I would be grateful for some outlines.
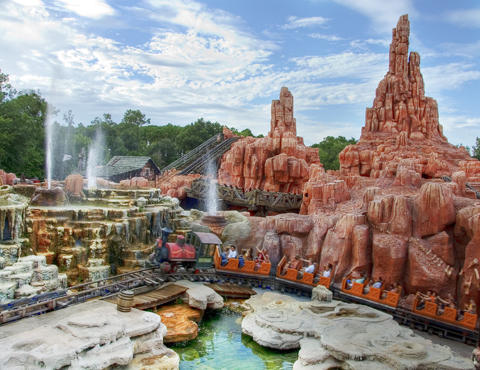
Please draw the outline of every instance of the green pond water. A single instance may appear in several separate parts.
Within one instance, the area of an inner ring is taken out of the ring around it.
[[[278,351],[263,347],[254,342],[251,337],[241,334],[241,316],[225,308],[217,312],[207,312],[199,325],[199,335],[195,340],[173,344],[168,346],[180,355],[180,370],[188,370],[192,369],[201,370],[263,370],[292,369],[294,363],[298,357],[298,351]]]

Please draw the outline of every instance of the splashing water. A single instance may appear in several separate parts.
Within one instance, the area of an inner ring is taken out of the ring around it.
[[[216,215],[218,207],[217,184],[214,180],[217,176],[216,171],[216,167],[213,160],[208,163],[207,170],[207,176],[209,177],[207,199],[207,211],[209,215]]]
[[[96,167],[103,164],[104,150],[104,138],[102,130],[98,127],[96,130],[94,141],[90,145],[88,153],[87,172],[88,188],[96,187]]]
[[[52,113],[52,108],[49,103],[47,106],[46,119],[45,126],[46,124],[46,162],[47,182],[47,186],[49,190],[51,188],[52,168],[52,146],[53,124],[51,119]]]

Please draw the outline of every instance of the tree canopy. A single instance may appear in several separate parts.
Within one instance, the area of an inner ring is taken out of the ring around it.
[[[333,170],[339,170],[340,168],[339,157],[338,159],[339,154],[345,147],[349,145],[356,144],[357,140],[353,138],[348,140],[342,136],[335,137],[331,136],[327,136],[320,143],[310,146],[314,148],[319,148],[319,152],[320,160],[326,170],[330,169]]]
[[[54,133],[52,155],[54,179],[62,179],[76,171],[80,161],[86,161],[90,147],[100,148],[102,162],[106,163],[114,155],[149,156],[161,169],[223,130],[222,124],[201,118],[185,126],[177,126],[170,123],[160,126],[151,124],[151,120],[139,110],[127,109],[120,123],[114,122],[110,113],[106,113],[93,119],[89,125],[76,124],[74,115],[69,111],[63,114],[63,123],[54,120],[52,132]],[[27,90],[18,92],[10,85],[8,75],[0,73],[0,169],[19,175],[23,173],[28,177],[37,177],[41,179],[45,178],[45,132],[48,112],[53,112],[52,120],[56,114],[55,109],[48,104],[38,91]],[[329,136],[320,142],[311,146],[319,149],[320,159],[325,169],[339,170],[338,154],[348,145],[357,143],[354,137],[348,140],[342,136],[337,137]],[[476,138],[476,145],[471,148],[472,155],[480,160],[480,138]],[[239,131],[231,126],[232,133],[244,136],[254,136],[249,128]]]

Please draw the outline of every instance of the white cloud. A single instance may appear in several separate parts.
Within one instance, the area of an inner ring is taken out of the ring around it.
[[[334,42],[344,40],[343,38],[333,35],[327,35],[315,33],[311,33],[313,34],[309,34],[308,36],[313,38],[326,40],[332,42]]]
[[[473,58],[480,53],[480,40],[475,42],[467,44],[455,43],[444,43],[440,46],[449,53],[464,56],[469,58]]]
[[[456,63],[449,63],[451,64],[441,65],[433,67],[421,68],[425,83],[425,91],[426,95],[431,96],[435,98],[435,94],[441,94],[441,91],[446,90],[453,90],[458,89],[467,82],[480,79],[480,71],[471,69],[476,66],[474,64]]]
[[[480,136],[479,134],[480,130],[480,118],[463,115],[453,116],[455,115],[440,115],[439,122],[444,127],[444,133],[447,137],[449,142],[458,145],[470,146],[475,145],[475,138]]]
[[[294,16],[290,16],[287,20],[289,22],[282,26],[283,29],[293,29],[303,27],[312,27],[321,26],[325,24],[330,19],[319,16],[316,17],[298,18]]]
[[[114,9],[107,4],[102,0],[57,0],[55,4],[69,11],[77,14],[84,17],[90,18],[97,19],[101,18],[105,16],[110,16],[115,13]]]
[[[355,48],[356,49],[368,49],[367,44],[384,46],[385,47],[389,48],[389,47],[391,43],[391,39],[373,39],[369,38],[371,39],[361,40],[354,40],[349,43],[351,47]]]
[[[412,0],[397,0],[393,1],[377,0],[334,0],[334,1],[370,18],[376,30],[384,32],[388,32],[395,27],[400,16],[406,14],[410,17],[415,17],[418,13],[415,8]]]
[[[480,27],[480,8],[476,9],[459,10],[446,14],[446,18],[449,22],[463,27],[478,28]]]

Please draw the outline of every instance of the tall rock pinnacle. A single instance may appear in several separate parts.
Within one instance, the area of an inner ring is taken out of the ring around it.
[[[420,55],[416,52],[409,52],[409,44],[410,24],[407,15],[402,15],[392,33],[392,41],[389,52],[389,70],[377,87],[372,107],[366,109],[365,125],[362,129],[362,134],[358,143],[345,148],[340,154],[341,175],[358,175],[376,178],[395,175],[397,166],[402,159],[412,159],[417,172],[425,177],[437,177],[451,174],[459,169],[467,168],[470,161],[475,161],[463,147],[458,148],[448,143],[447,139],[443,134],[443,128],[439,123],[438,106],[435,99],[425,96],[425,87],[423,77],[420,71]]]

